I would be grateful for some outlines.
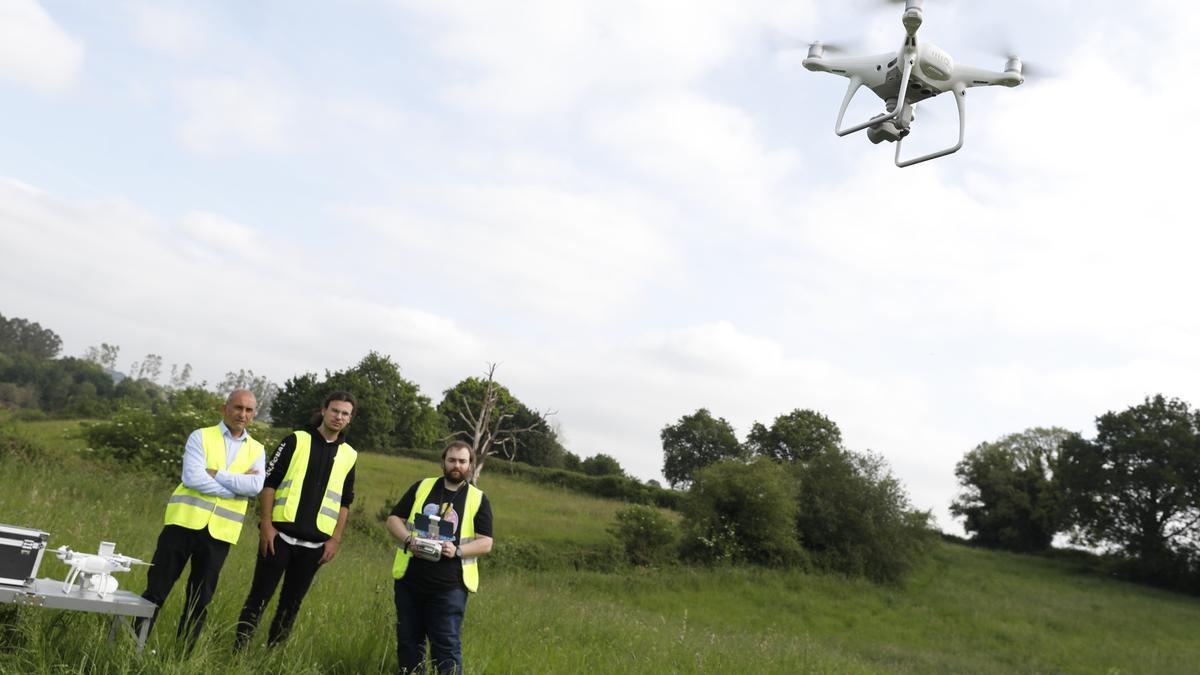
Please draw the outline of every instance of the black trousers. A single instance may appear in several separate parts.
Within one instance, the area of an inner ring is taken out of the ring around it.
[[[177,638],[187,635],[189,649],[194,646],[206,618],[207,608],[213,597],[220,573],[230,548],[230,544],[213,538],[206,530],[194,530],[174,525],[166,525],[160,534],[147,576],[147,588],[142,597],[161,608],[186,565],[191,561],[191,570],[187,581],[185,605],[177,631]],[[152,629],[159,612],[157,608],[150,620]]]
[[[241,649],[250,640],[281,578],[283,585],[278,605],[268,632],[268,646],[274,646],[286,639],[297,616],[302,602],[320,566],[319,561],[324,552],[324,547],[311,548],[289,544],[277,535],[274,541],[274,554],[258,555],[251,588],[240,615],[237,627],[235,649]]]

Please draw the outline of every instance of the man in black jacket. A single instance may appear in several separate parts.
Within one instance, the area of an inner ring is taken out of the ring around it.
[[[279,603],[268,633],[268,646],[274,646],[286,639],[304,598],[319,568],[333,559],[339,549],[354,492],[356,451],[344,441],[344,431],[354,413],[355,399],[348,391],[334,391],[326,397],[318,417],[311,428],[295,431],[281,442],[268,463],[266,477],[260,499],[260,545],[251,588],[238,621],[235,650],[240,650],[250,639],[281,578],[284,582]]]

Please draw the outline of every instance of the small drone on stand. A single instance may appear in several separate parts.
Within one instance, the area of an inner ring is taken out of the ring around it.
[[[111,576],[115,572],[129,572],[133,565],[151,565],[138,559],[115,553],[115,544],[111,542],[101,542],[97,553],[93,554],[71,551],[66,545],[56,549],[56,556],[71,568],[64,582],[63,589],[64,594],[70,593],[75,581],[82,575],[81,589],[95,593],[102,599],[116,591],[119,583]]]
[[[899,51],[868,56],[829,58],[825,56],[826,45],[813,41],[802,64],[809,70],[837,74],[850,80],[835,126],[835,132],[839,137],[867,129],[868,139],[877,144],[883,141],[896,142],[895,162],[898,167],[905,167],[954,153],[962,147],[965,134],[965,90],[971,87],[996,85],[1015,87],[1024,82],[1022,60],[1009,55],[1002,71],[992,71],[955,62],[948,53],[930,43],[918,43],[916,35],[923,22],[922,0],[903,0],[905,5],[901,20],[907,34]],[[910,133],[918,103],[946,92],[953,92],[959,116],[959,137],[955,145],[935,152],[901,160],[902,140]],[[886,112],[847,128],[841,127],[846,111],[857,90],[864,84],[885,102]],[[896,4],[901,0],[888,0]]]

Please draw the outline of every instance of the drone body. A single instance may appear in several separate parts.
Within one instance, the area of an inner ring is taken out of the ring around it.
[[[842,136],[864,130],[873,143],[896,142],[895,163],[901,168],[953,153],[962,147],[965,134],[965,90],[972,87],[996,85],[1014,87],[1024,82],[1022,61],[1014,56],[1009,56],[1002,71],[994,71],[958,63],[945,51],[930,43],[918,43],[916,35],[923,21],[922,0],[906,0],[902,21],[907,34],[899,51],[867,56],[832,58],[825,57],[825,44],[813,42],[802,65],[811,71],[838,74],[850,80],[835,126],[835,134]],[[909,135],[918,103],[946,92],[952,92],[957,105],[959,120],[959,137],[956,145],[914,158],[901,159],[902,141]],[[862,123],[843,128],[843,120],[850,102],[861,86],[866,86],[884,101],[887,111]]]
[[[116,591],[118,585],[112,574],[116,572],[128,572],[133,565],[145,565],[149,564],[137,559],[115,553],[115,544],[102,541],[97,554],[91,554],[72,551],[64,545],[56,550],[56,556],[71,568],[64,582],[63,593],[70,593],[75,581],[82,576],[81,589],[94,592],[102,599]]]

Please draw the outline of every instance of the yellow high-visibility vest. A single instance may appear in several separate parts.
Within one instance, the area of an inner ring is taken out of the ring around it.
[[[233,544],[237,543],[248,506],[249,498],[240,496],[229,498],[203,494],[180,483],[169,499],[163,523],[195,530],[207,529],[213,538]],[[226,448],[223,434],[219,425],[201,429],[202,444],[206,458],[206,468],[216,470],[226,470],[232,473],[244,473],[251,468],[256,460],[264,455],[264,446],[249,436],[248,432],[231,465],[226,469]]]
[[[459,547],[475,540],[474,518],[483,499],[483,492],[468,482],[464,513],[459,523]],[[419,485],[415,495],[412,508],[406,522],[411,526],[437,481],[442,480],[442,477],[431,477],[423,480]],[[461,557],[464,586],[471,592],[477,592],[479,581],[478,557]],[[397,551],[393,565],[393,579],[399,579],[404,576],[413,554],[401,545]]]
[[[282,482],[276,490],[272,516],[273,522],[295,523],[303,484],[307,470],[312,440],[310,432],[298,430],[294,432],[297,440],[290,464]],[[357,453],[348,443],[341,443],[338,447],[324,495],[316,517],[316,527],[327,535],[333,535],[339,514],[345,480],[355,464]]]

